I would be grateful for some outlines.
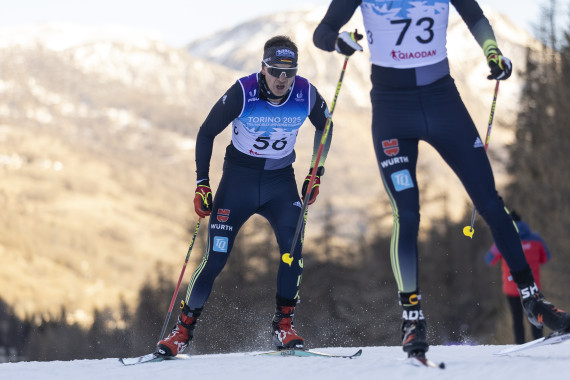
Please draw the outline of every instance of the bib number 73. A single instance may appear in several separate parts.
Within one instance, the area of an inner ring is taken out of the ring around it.
[[[426,44],[432,41],[434,37],[433,24],[434,26],[434,19],[429,17],[425,17],[418,20],[415,25],[418,26],[423,27],[423,31],[422,35],[416,35],[415,39],[422,44]],[[408,30],[413,21],[414,20],[408,19],[400,19],[398,20],[392,20],[390,23],[394,25],[403,24],[403,27],[396,42],[396,46],[401,45]]]

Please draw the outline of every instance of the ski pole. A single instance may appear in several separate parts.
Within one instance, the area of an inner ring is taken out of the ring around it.
[[[484,147],[486,153],[488,146],[490,139],[491,132],[495,109],[495,108],[499,87],[500,80],[497,80],[494,92],[493,100],[490,114],[488,127]],[[463,229],[463,234],[471,238],[472,239],[474,232],[474,223],[476,215],[476,207],[474,206],[472,214],[470,226],[465,226]]]
[[[172,313],[173,308],[181,283],[187,264],[197,236],[202,218],[199,218],[197,223],[195,229],[188,251],[183,265],[175,291],[173,295],[167,315],[164,323],[159,337],[159,341],[162,339],[166,330]]]
[[[315,181],[317,171],[323,149],[329,133],[333,114],[344,76],[349,58],[349,56],[345,56],[344,63],[341,72],[340,77],[332,103],[330,112],[326,122],[322,137],[318,149],[315,163],[313,167],[307,190],[297,225],[290,252],[293,253],[303,225],[307,218],[308,210],[308,203],[310,199],[310,195],[312,191],[312,187]]]

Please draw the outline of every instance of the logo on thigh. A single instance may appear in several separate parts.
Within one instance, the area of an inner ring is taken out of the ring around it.
[[[230,213],[230,210],[228,209],[218,209],[217,220],[220,222],[224,223],[228,221]]]
[[[388,140],[383,140],[382,143],[382,147],[384,151],[384,152],[387,156],[391,157],[395,156],[399,154],[399,144],[398,139],[392,139]]]
[[[214,236],[213,241],[213,251],[227,253],[228,247],[228,238],[226,237]]]
[[[407,169],[405,169],[400,171],[394,172],[391,176],[392,181],[395,189],[398,192],[406,189],[413,188],[414,186],[411,175]]]

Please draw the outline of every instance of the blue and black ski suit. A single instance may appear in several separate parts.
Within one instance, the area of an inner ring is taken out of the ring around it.
[[[292,164],[295,160],[294,146],[299,129],[308,117],[315,127],[314,152],[318,149],[328,115],[326,103],[314,86],[305,78],[296,76],[289,93],[281,104],[273,104],[260,96],[259,86],[260,72],[239,79],[215,104],[199,131],[196,144],[197,181],[209,179],[209,168],[214,138],[231,123],[233,128],[232,140],[226,149],[222,176],[213,201],[213,207],[208,226],[208,242],[202,261],[193,274],[187,290],[186,303],[191,309],[201,309],[210,295],[214,281],[224,267],[229,257],[236,235],[248,218],[254,214],[262,215],[269,221],[275,233],[280,253],[280,261],[277,277],[277,297],[286,300],[297,300],[303,266],[301,238],[297,243],[294,252],[290,252],[302,205],[297,188]],[[318,164],[323,165],[332,135],[331,129]]]

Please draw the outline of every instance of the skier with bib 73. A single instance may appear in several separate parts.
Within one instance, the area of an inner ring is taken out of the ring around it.
[[[362,13],[371,62],[372,139],[383,183],[392,205],[394,224],[390,253],[393,272],[398,286],[399,301],[403,309],[401,331],[403,350],[411,357],[423,356],[429,347],[426,335],[427,325],[420,305],[421,299],[418,277],[418,253],[417,242],[420,219],[419,191],[416,176],[419,140],[425,141],[435,148],[459,178],[478,211],[488,225],[497,246],[509,267],[520,294],[522,304],[529,320],[537,327],[544,325],[557,332],[570,329],[570,315],[554,307],[539,291],[525,257],[517,230],[496,189],[492,170],[483,143],[450,75],[446,46],[446,37],[450,5],[453,5],[482,49],[490,70],[487,79],[499,81],[508,79],[512,71],[511,61],[503,55],[497,44],[492,27],[475,0],[426,0],[422,1],[400,0],[332,0],[327,12],[315,31],[313,39],[316,46],[327,51],[336,51],[346,56],[363,50],[361,45],[350,37],[350,32],[340,32],[359,6]]]

